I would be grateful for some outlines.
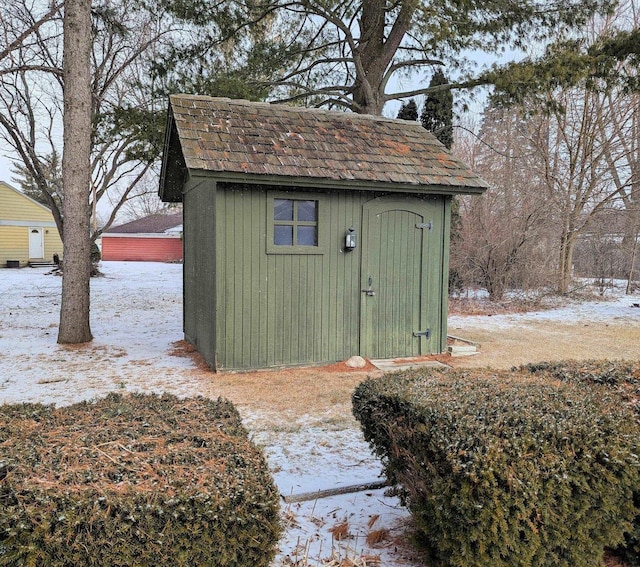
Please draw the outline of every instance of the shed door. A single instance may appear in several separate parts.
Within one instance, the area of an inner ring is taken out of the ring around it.
[[[391,198],[381,198],[365,204],[363,208],[361,281],[361,317],[360,348],[362,357],[385,358],[416,356],[431,351],[428,347],[428,323],[425,311],[428,281],[427,264],[429,208],[426,203],[411,201],[401,201]]]
[[[44,258],[43,233],[43,228],[29,228],[29,259],[40,259]]]

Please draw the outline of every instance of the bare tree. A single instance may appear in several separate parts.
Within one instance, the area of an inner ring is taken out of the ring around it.
[[[7,48],[0,51],[0,131],[4,140],[21,159],[25,172],[35,181],[51,208],[64,244],[64,271],[60,325],[58,339],[62,344],[91,341],[89,321],[89,292],[90,250],[92,242],[100,232],[95,222],[90,224],[91,210],[95,220],[97,201],[107,198],[113,202],[106,226],[112,223],[120,208],[138,193],[135,186],[147,174],[162,148],[164,124],[164,103],[153,99],[155,89],[149,78],[156,62],[152,50],[190,42],[183,25],[187,18],[202,28],[208,25],[189,9],[171,2],[146,3],[133,0],[109,1],[92,6],[91,0],[68,0],[63,18],[61,9],[64,4],[54,2],[39,14],[40,0],[19,0],[0,5],[0,26],[8,39]],[[61,135],[64,143],[63,158],[64,199],[62,209],[47,183],[47,158],[59,150]],[[204,6],[194,4],[195,13]]]
[[[466,151],[465,159],[470,160],[475,170],[493,185],[483,198],[463,201],[463,242],[452,253],[452,264],[470,280],[485,286],[493,297],[498,298],[507,287],[521,287],[525,281],[543,283],[552,268],[555,272],[555,287],[559,293],[566,293],[570,287],[576,244],[584,238],[581,260],[582,273],[620,275],[616,239],[620,236],[626,244],[630,267],[637,240],[637,197],[638,131],[636,95],[623,88],[596,89],[591,82],[582,81],[580,85],[548,91],[545,111],[534,105],[513,107],[509,110],[487,109],[478,142],[458,144],[457,153]],[[584,269],[588,249],[592,250],[590,269]]]
[[[630,68],[637,72],[632,59],[622,58],[603,80],[597,74],[582,79],[574,86],[565,87],[557,86],[546,93],[547,100],[546,111],[535,115],[528,123],[528,132],[537,154],[528,166],[542,179],[546,198],[551,206],[559,229],[557,289],[561,293],[566,293],[569,288],[575,246],[579,238],[601,211],[623,206],[627,211],[625,237],[629,248],[635,243],[637,231],[636,217],[631,213],[637,204],[640,155],[638,136],[638,107],[637,94],[628,90]],[[610,36],[612,30],[595,20],[588,29],[593,45]]]
[[[601,92],[603,104],[598,117],[600,139],[604,145],[604,161],[610,175],[610,181],[617,191],[617,206],[625,211],[621,246],[626,262],[627,293],[631,293],[640,232],[640,94],[635,90],[626,87],[630,84],[637,83],[640,79],[637,63],[624,59],[616,62],[614,70],[618,78],[613,85],[609,84]],[[637,29],[640,25],[640,4],[635,0],[628,0],[620,4],[616,12],[592,32],[598,36],[607,36],[620,29]]]
[[[48,3],[30,2],[26,0],[14,0],[3,4],[0,8],[0,33],[4,41],[4,45],[0,50],[0,75],[17,71],[40,70],[46,70],[56,73],[60,73],[60,69],[48,66],[46,61],[42,60],[37,56],[33,59],[24,56],[25,52],[35,53],[39,49],[31,50],[34,46],[58,33],[57,29],[48,25],[52,22],[60,19],[60,11],[64,5],[64,1],[58,1],[54,0]]]
[[[8,46],[0,52],[0,131],[9,148],[13,148],[24,164],[25,172],[30,175],[41,192],[43,199],[52,210],[61,235],[62,233],[62,216],[57,204],[51,195],[51,187],[47,180],[46,156],[61,155],[48,144],[56,138],[56,128],[60,129],[60,104],[57,100],[43,106],[40,113],[33,101],[47,100],[47,92],[59,90],[62,79],[62,67],[55,52],[61,51],[62,22],[61,11],[63,2],[40,3],[18,0],[0,5],[0,28]]]
[[[583,87],[560,92],[553,93],[553,110],[547,114],[537,116],[529,122],[529,134],[535,149],[535,155],[528,165],[543,182],[544,195],[559,228],[557,289],[559,293],[566,293],[570,286],[575,245],[578,238],[594,215],[614,198],[617,192],[608,183],[608,177],[603,167],[604,149],[597,136],[598,122],[596,118],[600,104],[597,96]]]
[[[557,290],[564,294],[569,288],[575,246],[579,238],[601,211],[617,207],[632,210],[637,200],[637,136],[633,126],[637,112],[638,58],[640,51],[640,34],[637,0],[626,0],[618,5],[616,10],[588,19],[577,35],[564,35],[547,47],[541,61],[524,60],[511,66],[508,73],[497,72],[493,82],[497,86],[491,100],[519,104],[532,116],[527,126],[532,144],[536,148],[535,157],[528,166],[542,181],[545,195],[558,228],[557,262],[558,266]],[[632,214],[626,216],[628,227],[625,238],[631,255],[636,243],[637,226]]]
[[[150,89],[145,83],[150,63],[147,58],[149,48],[164,37],[166,32],[158,29],[155,15],[135,9],[134,3],[124,0],[112,8],[107,4],[92,11],[92,115],[93,119],[91,168],[92,178],[89,195],[94,219],[98,201],[111,203],[106,226],[112,223],[123,204],[134,194],[137,182],[143,178],[160,152],[163,126],[159,111],[164,104],[149,98]],[[61,19],[50,18],[47,24],[47,34],[36,34],[29,46],[14,52],[0,75],[2,86],[0,90],[0,135],[20,158],[19,169],[36,184],[54,215],[60,234],[64,237],[64,220],[59,200],[54,197],[62,191],[51,186],[48,161],[52,155],[59,155],[62,131],[62,110],[61,105],[63,90],[61,43],[62,34]],[[91,236],[94,241],[101,232],[94,221]],[[22,65],[24,58],[30,58],[31,66]]]
[[[615,206],[604,209],[595,215],[577,242],[574,257],[574,272],[577,277],[594,278],[601,294],[611,287],[614,280],[626,277],[627,271],[622,235],[624,230],[626,211]]]
[[[216,53],[223,53],[215,60],[222,69],[245,49],[243,36],[231,37],[228,30],[220,30],[214,16],[221,12],[220,21],[225,21],[241,2],[225,1],[225,6],[178,6],[172,2],[147,3],[136,0],[117,0],[92,5],[92,109],[94,130],[92,134],[92,182],[90,196],[95,220],[98,203],[104,215],[107,202],[110,207],[102,229],[108,227],[116,218],[123,206],[140,194],[135,187],[150,171],[162,150],[166,102],[165,93],[180,85],[191,85],[181,74],[190,77],[199,73],[193,71],[206,57],[193,47],[195,41],[205,41],[211,63]],[[21,168],[36,182],[53,213],[62,236],[64,231],[64,218],[55,200],[47,198],[47,157],[60,152],[62,131],[62,12],[50,11],[48,19],[27,42],[16,46],[10,57],[0,60],[0,135],[19,159]],[[0,14],[28,24],[38,4],[19,0],[0,7]],[[179,46],[187,62],[174,73],[166,67]],[[92,225],[92,239],[100,235],[100,229],[94,221]],[[207,89],[213,86],[204,81],[192,84]],[[205,38],[198,36],[199,30],[206,29]],[[228,95],[223,89],[213,94]]]
[[[540,193],[540,183],[526,166],[532,150],[524,127],[525,119],[516,109],[506,110],[487,108],[481,128],[476,133],[474,128],[458,128],[454,152],[467,161],[475,171],[492,185],[482,197],[470,199],[462,198],[460,206],[460,225],[458,237],[452,247],[452,267],[458,274],[464,287],[478,285],[488,290],[491,300],[501,300],[507,290],[539,288],[549,282],[547,206]]]
[[[627,293],[631,290],[640,231],[640,96],[636,93],[630,93],[618,90],[603,93],[603,107],[598,116],[601,140],[604,145],[604,162],[610,177],[611,187],[616,191],[614,203],[610,206],[625,220],[623,226],[619,233],[621,237],[620,247],[625,258],[627,286]]]
[[[158,196],[158,174],[155,172],[149,174],[137,184],[133,194],[129,195],[121,209],[124,217],[128,220],[136,220],[150,215],[159,214],[180,212],[182,205],[181,203],[163,203]]]

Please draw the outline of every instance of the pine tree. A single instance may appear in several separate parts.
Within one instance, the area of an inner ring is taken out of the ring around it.
[[[62,210],[62,166],[59,154],[54,150],[52,153],[42,158],[42,179],[45,183],[39,185],[31,170],[23,164],[15,162],[11,171],[13,175],[12,181],[18,184],[20,189],[25,195],[50,208],[51,204],[50,199],[52,198],[59,209]],[[46,185],[46,189],[41,188],[42,185]],[[48,193],[48,197],[44,192]]]
[[[412,121],[417,121],[418,117],[418,110],[417,105],[414,99],[412,98],[407,103],[403,102],[401,107],[396,118],[400,119]]]
[[[532,0],[505,2],[431,0],[427,3],[416,0],[341,2],[323,0],[290,0],[282,1],[231,3],[232,13],[243,13],[235,4],[265,7],[260,25],[269,33],[265,38],[278,40],[266,53],[275,55],[274,65],[265,68],[266,60],[262,57],[258,60],[263,68],[263,83],[272,85],[280,102],[305,101],[305,106],[342,107],[363,114],[382,115],[386,103],[392,100],[403,100],[429,92],[426,84],[418,89],[404,90],[405,81],[396,79],[413,77],[433,66],[456,66],[460,79],[451,88],[470,89],[490,82],[491,74],[471,68],[463,54],[470,49],[487,55],[504,54],[505,49],[524,49],[529,45],[543,46],[563,32],[570,36],[581,34],[580,27],[596,14],[607,14],[615,3],[611,0],[570,0],[551,2]],[[176,2],[172,0],[157,0],[188,13],[211,10],[222,25],[219,10],[226,17],[225,2]],[[186,52],[185,64],[192,75],[209,49],[208,43],[202,49]],[[234,40],[231,51],[244,42]],[[219,68],[219,62],[212,60],[212,64]],[[277,64],[282,55],[285,63]],[[278,13],[273,19],[274,6]]]
[[[61,308],[57,342],[61,344],[78,344],[91,341],[90,318],[90,289],[91,255],[90,221],[91,213],[89,198],[91,179],[92,103],[91,76],[91,49],[92,45],[91,26],[91,0],[65,0],[63,51],[64,65],[63,71],[64,83],[63,147],[62,167],[65,198],[63,204],[64,227],[63,240],[64,270],[62,280]]]
[[[453,144],[453,95],[449,89],[445,88],[441,90],[436,90],[427,96],[420,118],[422,124],[424,128],[432,132],[440,142],[450,150]],[[441,69],[437,68],[430,82],[429,88],[439,87],[449,84],[448,80]]]

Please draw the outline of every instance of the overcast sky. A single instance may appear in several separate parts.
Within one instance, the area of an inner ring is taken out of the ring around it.
[[[11,184],[11,162],[4,155],[0,154],[0,181],[4,181]]]

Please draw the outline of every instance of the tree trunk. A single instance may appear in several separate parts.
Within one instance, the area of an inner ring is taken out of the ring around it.
[[[622,242],[622,249],[624,257],[627,279],[626,293],[630,295],[633,281],[638,242],[638,236],[640,232],[640,197],[634,193],[633,187],[639,183],[632,183],[632,188],[629,194],[622,193],[621,197],[624,204],[626,213],[624,219],[624,230]],[[631,162],[633,173],[632,179],[636,179],[640,180],[640,163],[633,161]]]
[[[381,115],[386,101],[385,93],[386,81],[385,75],[400,45],[410,26],[412,18],[418,6],[417,0],[402,0],[398,3],[401,7],[395,22],[387,34],[385,33],[387,12],[389,2],[385,0],[370,0],[362,3],[362,15],[359,22],[360,30],[360,39],[357,49],[354,53],[356,76],[353,94],[356,112],[362,114]]]
[[[630,264],[625,292],[626,295],[629,295],[633,293],[634,266],[635,265],[637,249],[638,245],[638,234],[636,234],[636,238],[633,247],[630,260]]]
[[[559,273],[558,292],[561,294],[565,294],[568,292],[571,281],[573,258],[576,238],[573,232],[568,231],[561,236],[560,252]]]
[[[62,287],[62,299],[58,343],[65,344],[76,344],[90,341],[92,337],[90,326],[90,216],[89,191],[90,186],[91,112],[91,0],[68,0],[65,4],[64,27],[64,110],[63,123],[64,129],[63,172],[64,194],[63,212],[64,222],[64,265]]]

